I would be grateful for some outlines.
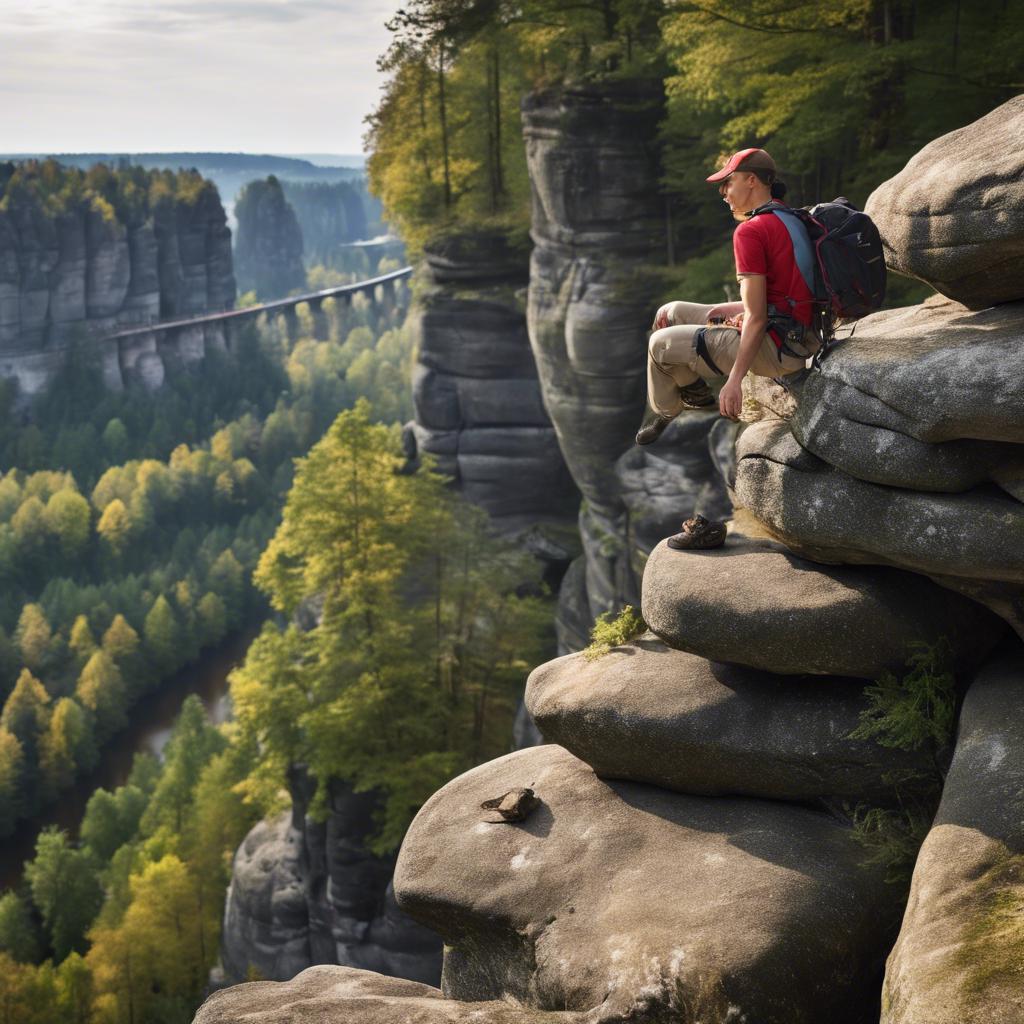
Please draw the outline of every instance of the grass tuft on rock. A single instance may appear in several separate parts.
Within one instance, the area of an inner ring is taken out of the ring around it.
[[[869,705],[860,713],[858,726],[849,734],[849,738],[872,741],[891,749],[915,750],[928,749],[932,767],[926,772],[913,771],[887,775],[886,782],[891,784],[899,806],[891,809],[859,805],[851,811],[855,840],[866,850],[865,864],[884,867],[886,881],[904,887],[909,884],[917,854],[929,830],[941,792],[954,733],[956,710],[956,681],[950,666],[951,657],[948,642],[935,645],[916,644],[907,661],[907,670],[900,677],[887,672],[864,690]]]
[[[591,644],[582,652],[588,661],[598,659],[611,651],[614,647],[621,646],[630,642],[646,632],[647,626],[640,613],[627,604],[616,617],[610,611],[598,616],[591,630]]]

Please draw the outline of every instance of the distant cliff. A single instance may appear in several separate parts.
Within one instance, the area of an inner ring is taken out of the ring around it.
[[[24,393],[33,394],[46,384],[72,341],[105,336],[118,328],[234,306],[235,293],[230,234],[217,188],[195,172],[148,171],[138,167],[113,170],[100,164],[85,172],[50,161],[0,164],[0,376],[17,378]],[[105,353],[108,380],[117,386],[132,368],[117,352]]]

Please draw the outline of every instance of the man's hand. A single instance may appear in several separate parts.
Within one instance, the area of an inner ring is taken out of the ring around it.
[[[657,330],[668,326],[668,316],[666,307],[663,307],[658,310],[654,319],[652,330]]]
[[[719,404],[721,415],[733,420],[738,420],[741,411],[743,399],[742,390],[742,379],[730,377],[720,391]]]

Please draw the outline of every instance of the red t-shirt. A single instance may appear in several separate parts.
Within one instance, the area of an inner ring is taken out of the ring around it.
[[[772,213],[763,213],[741,223],[734,230],[733,243],[737,274],[754,274],[767,276],[767,302],[782,312],[789,312],[800,322],[810,325],[813,313],[812,294],[807,287],[796,263],[791,236],[779,217]],[[787,297],[796,300],[796,305],[791,307]]]

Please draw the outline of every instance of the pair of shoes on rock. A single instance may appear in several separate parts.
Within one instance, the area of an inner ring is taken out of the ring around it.
[[[709,549],[721,546],[725,541],[727,530],[724,523],[710,521],[700,514],[682,522],[682,528],[681,532],[668,538],[666,542],[669,547],[678,550]]]
[[[716,400],[714,395],[705,380],[698,380],[692,384],[679,387],[679,395],[685,409],[697,410],[707,408],[714,405]],[[658,415],[643,425],[637,433],[635,440],[638,445],[644,445],[651,444],[660,437],[674,418]]]

